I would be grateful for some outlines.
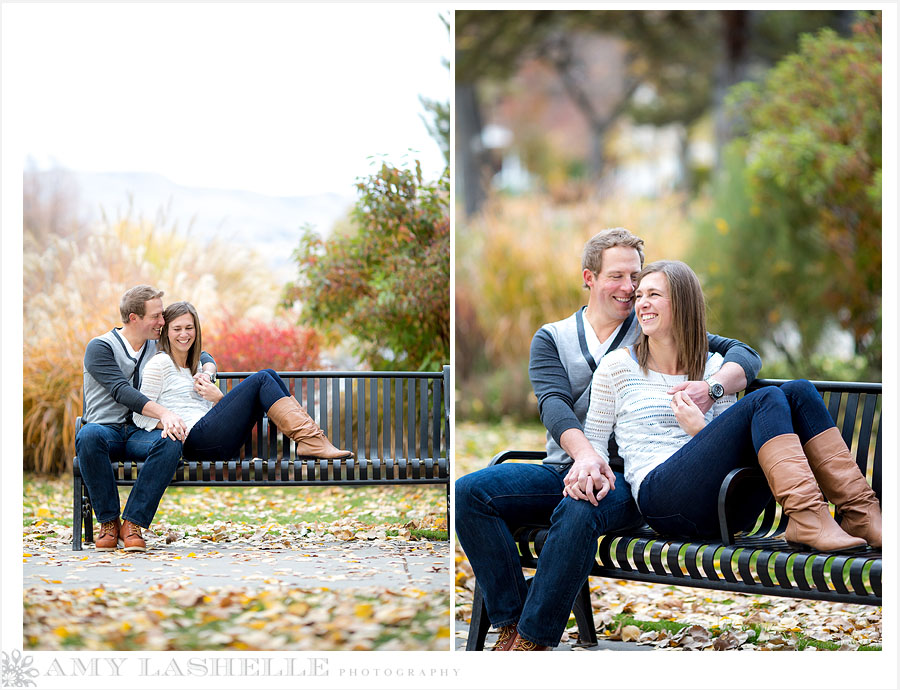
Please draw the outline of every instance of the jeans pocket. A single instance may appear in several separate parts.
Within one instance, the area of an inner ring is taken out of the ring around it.
[[[653,530],[662,535],[671,535],[685,537],[692,537],[701,535],[697,525],[689,518],[679,513],[672,514],[656,516],[646,515],[644,516],[647,523]]]

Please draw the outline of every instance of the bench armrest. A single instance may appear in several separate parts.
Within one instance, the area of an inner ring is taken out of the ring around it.
[[[748,483],[766,482],[765,476],[759,467],[744,467],[735,469],[728,473],[721,483],[718,498],[718,512],[721,542],[726,545],[733,545],[735,529],[733,525],[729,523],[728,508],[731,501],[741,485]]]
[[[546,456],[546,451],[534,451],[508,450],[497,454],[493,457],[488,466],[492,466],[510,460],[543,460]]]

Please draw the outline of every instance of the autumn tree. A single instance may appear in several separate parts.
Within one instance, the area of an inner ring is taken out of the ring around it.
[[[802,37],[798,52],[782,60],[760,83],[743,83],[729,97],[740,135],[729,150],[732,161],[730,175],[719,188],[716,213],[699,238],[697,258],[706,276],[714,309],[736,336],[755,330],[755,336],[776,344],[789,357],[797,353],[807,360],[831,325],[852,335],[855,353],[867,361],[869,375],[878,376],[881,360],[881,15],[863,16],[847,39],[828,29]],[[791,346],[789,334],[793,331],[801,337],[799,345]]]
[[[383,164],[378,172],[357,183],[359,198],[352,213],[352,229],[324,240],[308,228],[294,254],[299,270],[298,280],[286,286],[285,303],[301,303],[301,323],[322,327],[334,336],[352,336],[355,352],[373,369],[427,370],[449,362],[450,293],[449,288],[449,170],[435,182],[424,181],[418,161],[412,171]]]

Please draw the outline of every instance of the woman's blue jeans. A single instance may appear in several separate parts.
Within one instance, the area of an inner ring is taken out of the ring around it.
[[[510,462],[489,467],[462,477],[455,482],[455,531],[482,589],[489,619],[495,627],[517,623],[521,636],[539,645],[556,646],[560,640],[577,594],[588,575],[597,553],[597,540],[605,532],[633,527],[642,522],[623,474],[616,473],[615,489],[594,506],[588,501],[562,497],[563,481],[568,467],[556,469],[552,466]],[[512,532],[520,525],[545,524],[549,519],[551,526],[529,589],[526,584]]]
[[[808,380],[789,381],[780,387],[768,386],[748,394],[712,421],[685,445],[647,475],[639,488],[638,505],[648,524],[661,534],[675,534],[688,537],[718,534],[717,498],[721,482],[730,471],[736,468],[758,466],[757,451],[770,439],[783,434],[797,434],[802,445],[834,424],[819,393]],[[761,487],[758,491],[742,496],[741,508],[735,522],[739,529],[750,527],[771,497],[767,487]]]
[[[161,430],[146,431],[130,423],[108,425],[87,423],[78,431],[75,444],[81,472],[95,515],[100,523],[112,521],[120,516],[120,504],[115,474],[110,461],[144,461],[144,465],[130,492],[122,518],[146,529],[151,524],[162,496],[173,477],[182,455],[182,442],[161,437]]]
[[[264,369],[252,375],[237,385],[228,393],[192,427],[184,444],[183,451],[185,459],[201,461],[234,457],[246,440],[248,435],[263,415],[277,400],[290,395],[287,387],[274,370]]]

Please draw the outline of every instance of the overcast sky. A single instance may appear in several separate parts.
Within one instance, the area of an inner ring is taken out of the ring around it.
[[[411,148],[430,177],[440,172],[444,160],[421,120],[420,94],[438,100],[450,100],[450,76],[441,59],[449,57],[449,35],[439,18],[441,5],[154,4],[34,5],[4,5],[3,47],[4,97],[13,99],[23,156],[32,158],[43,168],[55,164],[76,170],[107,172],[156,172],[182,185],[245,190],[289,196],[329,192],[352,194],[355,179],[371,171],[369,156],[385,156],[400,164]]]

